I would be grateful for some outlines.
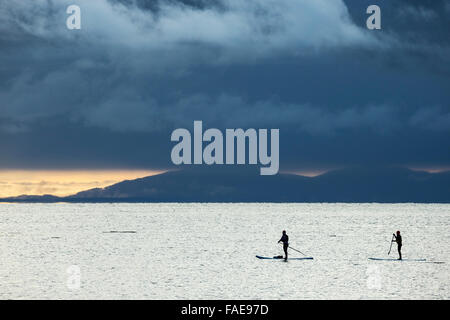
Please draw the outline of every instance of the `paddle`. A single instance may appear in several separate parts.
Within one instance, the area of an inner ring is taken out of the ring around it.
[[[289,248],[300,253],[306,257],[308,256],[306,255],[302,252],[299,250],[294,248],[289,245],[288,248]]]
[[[392,245],[394,238],[394,234],[391,239],[390,249],[389,250],[388,255],[389,255],[391,251]]]
[[[290,246],[287,248],[289,248],[298,252],[305,256],[307,256],[305,254],[298,250]]]

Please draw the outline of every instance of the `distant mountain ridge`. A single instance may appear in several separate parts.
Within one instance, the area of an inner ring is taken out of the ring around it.
[[[434,173],[420,172],[402,168],[350,168],[332,171],[316,177],[306,177],[293,174],[280,174],[272,176],[261,176],[256,168],[223,167],[219,168],[215,167],[192,167],[182,170],[170,171],[162,174],[131,180],[127,180],[107,187],[87,190],[68,197],[42,196],[23,196],[0,199],[3,202],[371,202],[390,203],[407,202],[430,203],[450,203],[450,172]]]

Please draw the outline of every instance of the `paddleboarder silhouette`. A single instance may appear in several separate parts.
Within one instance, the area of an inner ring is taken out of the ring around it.
[[[278,243],[283,242],[283,248],[285,255],[285,259],[283,260],[287,261],[288,257],[289,238],[285,230],[283,230],[281,239],[278,242]]]
[[[396,234],[393,234],[393,238],[392,242],[396,242],[398,247],[399,259],[397,260],[402,260],[401,248],[402,246],[402,238],[400,234],[400,231],[397,231]]]

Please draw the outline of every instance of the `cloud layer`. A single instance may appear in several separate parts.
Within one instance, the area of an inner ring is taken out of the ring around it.
[[[444,2],[382,2],[383,31],[365,30],[365,1],[296,0],[136,1],[77,0],[82,12],[82,30],[67,31],[65,8],[74,1],[9,1],[0,3],[0,147],[11,151],[0,159],[0,166],[31,166],[34,158],[40,165],[81,166],[134,166],[165,167],[170,165],[164,155],[170,147],[168,135],[174,128],[191,126],[193,120],[202,120],[209,127],[277,127],[284,133],[285,145],[295,145],[300,140],[306,153],[316,154],[314,145],[321,144],[326,151],[339,145],[349,153],[347,157],[319,153],[314,157],[304,159],[295,148],[283,150],[285,163],[292,167],[297,163],[340,164],[352,158],[357,162],[368,163],[374,160],[369,150],[365,156],[351,152],[350,146],[357,145],[361,148],[378,148],[391,152],[382,159],[389,163],[404,163],[407,158],[412,163],[449,164],[450,154],[439,144],[449,135],[450,121],[450,48]],[[405,149],[411,138],[417,146],[417,150]],[[365,146],[359,138],[376,144]],[[68,137],[74,149],[67,150]],[[48,158],[38,151],[46,150]],[[50,131],[57,136],[49,138]]]

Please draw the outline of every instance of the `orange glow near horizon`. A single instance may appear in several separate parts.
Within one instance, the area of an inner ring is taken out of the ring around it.
[[[66,196],[74,194],[78,192],[94,188],[102,188],[126,180],[130,180],[159,174],[165,172],[164,170],[128,170],[124,169],[96,170],[38,170],[28,169],[20,170],[12,169],[10,170],[4,169],[0,171],[0,198],[24,195],[42,195],[49,194],[57,196]],[[315,177],[337,168],[333,169],[308,169],[283,172],[309,177]],[[418,167],[408,166],[409,169],[417,171],[423,171],[431,173],[437,173],[446,171],[450,171],[450,167]]]
[[[411,170],[416,171],[424,171],[430,173],[439,173],[443,172],[450,171],[450,167],[407,167]]]
[[[0,198],[23,195],[40,195],[49,194],[59,196],[65,196],[74,194],[88,189],[105,187],[125,180],[130,180],[158,174],[165,171],[139,170],[112,170],[0,170]]]
[[[319,169],[315,170],[300,170],[296,171],[286,172],[287,173],[304,176],[309,177],[315,177],[323,174],[329,171],[334,170],[332,169]]]
[[[308,177],[315,177],[334,170],[339,169],[339,167],[334,167],[336,168],[327,169],[299,170],[287,172],[285,173],[289,173]],[[431,173],[439,173],[443,172],[450,171],[450,167],[424,167],[410,166],[405,167],[407,168],[414,171],[421,171]]]

